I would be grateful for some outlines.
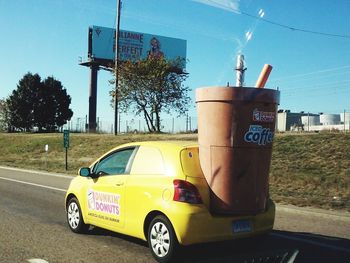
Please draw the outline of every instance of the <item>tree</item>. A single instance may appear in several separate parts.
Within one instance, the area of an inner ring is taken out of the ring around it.
[[[54,131],[59,127],[66,123],[72,117],[73,113],[69,106],[72,100],[60,82],[52,77],[48,77],[43,82],[38,74],[27,73],[19,82],[16,90],[14,90],[7,100],[6,103],[8,107],[9,117],[9,124],[10,126],[23,131],[28,131],[33,129],[33,127],[37,127],[39,131]]]
[[[14,89],[12,93],[9,97],[6,102],[8,106],[9,114],[9,122],[10,126],[18,129],[24,131],[28,131],[33,128],[33,104],[35,100],[36,95],[41,88],[41,79],[39,75],[35,74],[27,73],[19,82],[15,91]]]
[[[48,77],[42,82],[43,88],[40,89],[38,95],[38,100],[36,104],[34,104],[34,126],[38,127],[40,131],[43,127],[46,131],[53,131],[57,128],[65,124],[72,117],[73,113],[69,106],[71,102],[71,99],[62,85],[62,83],[52,77]]]
[[[10,130],[9,119],[9,115],[8,106],[5,99],[0,99],[0,131],[8,131]]]
[[[118,100],[120,109],[125,112],[132,110],[137,115],[143,115],[150,132],[160,132],[162,127],[160,115],[162,112],[169,113],[173,110],[183,115],[187,110],[190,100],[188,94],[189,88],[183,85],[183,81],[187,78],[187,74],[180,69],[183,61],[179,59],[170,61],[163,58],[151,57],[147,59],[134,62],[128,61],[121,63],[118,69]],[[113,98],[115,95],[114,88],[110,93]],[[109,81],[114,84],[114,80]]]

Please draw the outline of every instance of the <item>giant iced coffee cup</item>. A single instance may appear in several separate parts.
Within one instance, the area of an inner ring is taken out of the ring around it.
[[[198,117],[198,134],[200,161],[202,169],[210,189],[210,209],[212,213],[233,214],[255,214],[265,210],[268,194],[269,172],[272,150],[272,143],[274,136],[277,107],[279,100],[279,91],[269,89],[234,87],[209,87],[196,89],[196,98]]]

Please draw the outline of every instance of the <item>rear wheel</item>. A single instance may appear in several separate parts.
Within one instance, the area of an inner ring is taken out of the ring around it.
[[[151,222],[149,226],[148,233],[148,244],[152,254],[155,259],[159,262],[170,262],[174,259],[176,255],[176,251],[178,250],[178,242],[175,233],[171,224],[169,220],[164,216],[159,215],[154,218]]]
[[[81,209],[78,200],[74,197],[69,200],[67,207],[67,218],[68,224],[71,230],[76,233],[82,233],[86,232],[89,228],[89,225],[85,224],[83,220]]]

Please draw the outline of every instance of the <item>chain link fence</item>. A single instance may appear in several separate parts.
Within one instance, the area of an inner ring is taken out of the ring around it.
[[[173,117],[165,118],[161,119],[161,131],[168,133],[186,133],[197,132],[198,127],[197,124],[197,117],[189,116],[182,117]],[[141,118],[126,118],[122,116],[119,120],[118,131],[120,133],[145,133],[149,132],[147,125],[145,120]],[[88,133],[88,124],[87,117],[78,117],[74,118],[61,128],[61,130],[67,129],[72,132],[83,133]],[[96,133],[114,134],[114,122],[110,120],[105,120],[98,117],[96,121],[97,125]]]

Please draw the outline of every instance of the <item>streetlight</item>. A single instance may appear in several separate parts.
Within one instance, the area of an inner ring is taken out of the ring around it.
[[[115,50],[115,92],[114,107],[115,111],[114,128],[114,135],[117,135],[118,133],[118,86],[118,61],[119,41],[120,21],[121,1],[122,0],[117,0],[116,5],[117,3],[117,7],[116,26],[116,30],[115,37],[116,41]]]

